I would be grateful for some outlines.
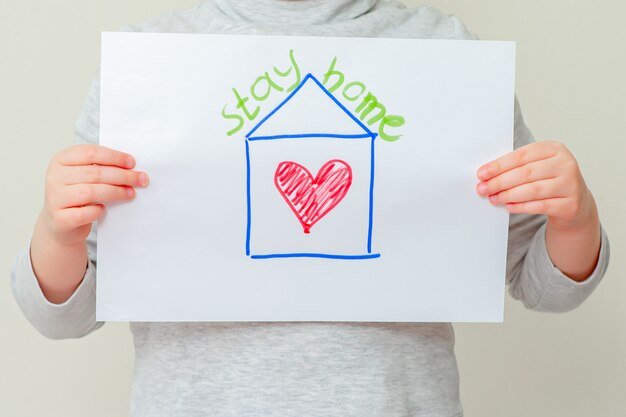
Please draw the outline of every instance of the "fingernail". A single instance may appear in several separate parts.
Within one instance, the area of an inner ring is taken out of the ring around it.
[[[493,195],[489,197],[489,201],[494,205],[498,205],[499,203],[498,199],[499,200],[497,195]]]
[[[139,176],[139,185],[144,187],[148,185],[149,181],[148,176],[144,173],[140,173]]]
[[[132,167],[136,166],[135,165],[135,159],[131,156],[127,156],[126,160],[127,162],[127,166]]]
[[[487,170],[483,168],[480,168],[477,174],[480,179],[485,179],[487,176]]]
[[[126,194],[128,199],[132,199],[135,193],[133,188],[128,187],[126,190]]]
[[[487,190],[487,185],[484,183],[479,183],[477,187],[477,190],[480,195],[485,195]]]

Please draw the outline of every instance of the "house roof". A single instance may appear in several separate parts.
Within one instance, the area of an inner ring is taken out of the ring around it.
[[[290,95],[262,119],[246,136],[249,141],[262,140],[321,137],[347,139],[370,139],[376,136],[353,114],[342,104],[311,74],[307,74],[298,86]]]

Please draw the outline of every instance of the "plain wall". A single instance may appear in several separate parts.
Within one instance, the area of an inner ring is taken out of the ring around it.
[[[518,41],[517,91],[527,122],[539,140],[562,140],[574,153],[597,200],[612,246],[612,262],[603,283],[583,306],[567,314],[543,314],[526,311],[521,304],[507,297],[505,324],[466,324],[456,326],[462,397],[467,417],[533,416],[608,417],[625,416],[626,404],[626,271],[626,192],[625,143],[626,55],[625,2],[617,0],[578,2],[563,0],[487,0],[457,1],[433,0],[429,4],[462,18],[481,38]],[[110,324],[82,340],[51,341],[38,334],[25,320],[11,296],[8,277],[13,258],[20,249],[27,246],[34,222],[42,203],[44,177],[48,162],[55,152],[71,144],[73,126],[88,87],[99,65],[99,34],[177,8],[184,8],[196,3],[190,0],[58,0],[54,1],[0,0],[0,193],[0,270],[5,278],[0,283],[0,416],[123,416],[128,414],[133,360],[132,340],[127,324]]]

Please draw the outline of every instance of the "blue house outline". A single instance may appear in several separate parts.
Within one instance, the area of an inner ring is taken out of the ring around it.
[[[246,251],[246,255],[253,259],[292,258],[317,258],[351,260],[359,260],[379,258],[381,254],[372,252],[373,210],[375,167],[375,141],[378,135],[369,130],[366,126],[328,91],[316,77],[308,73],[290,95],[262,119],[245,137],[246,158],[247,204]],[[259,141],[289,139],[296,139],[299,138],[332,138],[348,140],[370,140],[371,145],[370,158],[369,213],[367,243],[366,253],[358,255],[350,255],[319,253],[287,253],[261,254],[251,254],[250,246],[252,222],[251,207],[251,177],[250,142]],[[365,132],[357,135],[325,133],[314,133],[292,134],[265,136],[255,136],[254,133],[296,95],[299,91],[309,80],[313,81],[325,95],[329,98]]]

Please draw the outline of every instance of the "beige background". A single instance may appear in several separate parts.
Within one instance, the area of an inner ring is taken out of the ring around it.
[[[481,38],[518,41],[517,91],[528,123],[538,138],[564,141],[577,156],[587,180],[598,201],[603,222],[610,235],[613,255],[611,267],[603,283],[583,307],[564,315],[540,314],[527,311],[518,303],[507,298],[505,325],[456,325],[463,400],[467,417],[624,416],[626,407],[626,265],[624,254],[626,247],[626,138],[624,126],[626,107],[626,30],[623,21],[626,3],[619,0],[576,2],[564,0],[486,0],[460,1],[433,0],[430,4],[461,17]],[[42,187],[46,165],[55,151],[71,144],[73,124],[98,63],[100,31],[115,29],[174,8],[184,8],[196,2],[191,0],[55,0],[0,0],[0,188],[2,196],[0,223],[0,270],[5,278],[0,283],[0,416],[127,416],[133,360],[132,340],[126,324],[109,324],[86,339],[54,342],[44,339],[24,320],[9,291],[8,274],[15,253],[26,245],[42,199]]]

